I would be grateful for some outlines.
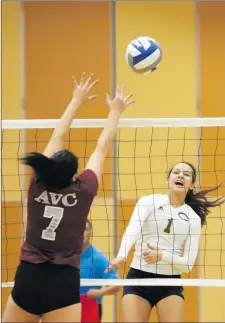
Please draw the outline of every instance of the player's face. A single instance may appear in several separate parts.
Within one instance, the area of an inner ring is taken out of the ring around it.
[[[193,179],[193,172],[192,168],[188,165],[184,163],[181,163],[174,166],[170,174],[168,179],[168,183],[169,189],[175,192],[181,192],[186,193],[189,189],[193,189],[194,185],[194,183],[192,183]]]
[[[90,225],[87,221],[86,224],[86,225],[84,233],[84,237],[83,244],[85,245],[89,243],[91,235],[91,230]]]

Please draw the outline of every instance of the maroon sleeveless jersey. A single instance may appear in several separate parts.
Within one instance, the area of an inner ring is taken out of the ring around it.
[[[97,193],[98,187],[98,181],[95,173],[91,170],[87,169],[78,176],[77,180],[68,187],[60,190],[55,189],[51,190],[46,190],[42,184],[33,175],[28,192],[28,214],[26,234],[26,239],[21,249],[20,260],[27,261],[35,264],[48,261],[54,264],[67,264],[80,269],[80,257],[86,222],[92,202]]]

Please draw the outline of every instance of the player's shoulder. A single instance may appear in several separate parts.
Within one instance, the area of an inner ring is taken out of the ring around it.
[[[96,174],[90,169],[86,169],[80,173],[77,178],[77,182],[81,183],[86,189],[86,190],[90,192],[91,194],[96,195],[98,190],[98,180]]]
[[[84,170],[79,174],[77,178],[80,180],[85,181],[89,179],[93,180],[97,180],[97,177],[95,173],[90,169],[86,169]]]
[[[143,205],[141,204],[152,205],[161,205],[166,204],[168,203],[168,199],[167,195],[163,194],[151,194],[153,195],[149,195],[143,196],[139,199],[138,204]]]
[[[200,218],[196,212],[192,209],[192,207],[185,203],[181,208],[181,210],[183,210],[187,212],[189,216],[189,218],[196,218],[200,219]]]
[[[189,220],[197,225],[201,225],[201,220],[199,216],[192,208],[192,207],[187,204],[184,204],[181,209],[181,212],[187,213],[188,215]]]

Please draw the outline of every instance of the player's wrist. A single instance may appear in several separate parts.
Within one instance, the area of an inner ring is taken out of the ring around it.
[[[70,102],[71,107],[75,108],[79,108],[81,106],[82,102],[82,100],[77,97],[73,97]]]
[[[109,117],[111,117],[119,119],[122,112],[117,109],[114,109],[114,108],[110,110]]]
[[[100,297],[104,296],[105,288],[106,287],[101,287],[103,288],[99,289],[97,293],[98,293],[98,297]]]
[[[126,256],[122,255],[117,254],[119,255],[116,256],[116,260],[118,260],[122,262],[125,262],[126,260]]]

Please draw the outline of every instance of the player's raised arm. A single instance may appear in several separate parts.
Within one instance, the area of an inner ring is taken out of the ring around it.
[[[76,113],[83,103],[87,100],[91,100],[97,97],[94,95],[90,95],[90,93],[93,88],[98,82],[98,80],[92,81],[93,73],[85,80],[85,73],[83,73],[79,85],[73,78],[74,89],[73,93],[72,98],[63,115],[62,116],[53,132],[53,133],[43,154],[48,157],[51,157],[55,153],[61,150],[63,146],[65,137],[69,131],[72,121]]]
[[[90,158],[86,166],[86,169],[91,169],[96,175],[99,181],[100,181],[102,174],[104,161],[110,145],[116,133],[117,127],[119,122],[120,116],[127,106],[128,106],[135,101],[131,100],[132,94],[125,96],[124,91],[125,93],[125,85],[120,89],[118,86],[115,97],[112,101],[106,93],[106,101],[108,106],[110,110],[107,121],[101,134],[98,141],[96,148]]]

